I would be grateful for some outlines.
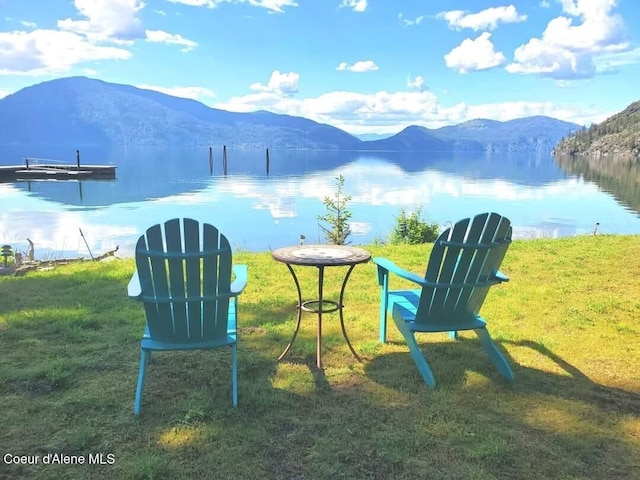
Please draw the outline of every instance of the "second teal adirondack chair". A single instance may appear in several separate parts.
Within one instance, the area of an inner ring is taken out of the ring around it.
[[[434,388],[436,383],[432,372],[416,341],[415,333],[449,332],[452,338],[456,337],[457,331],[474,330],[486,352],[500,373],[509,380],[513,380],[514,376],[510,365],[491,338],[484,319],[479,315],[479,311],[491,286],[509,280],[498,270],[511,241],[512,229],[508,219],[495,213],[485,213],[458,222],[451,228],[444,231],[435,242],[428,263],[424,278],[402,269],[386,258],[373,258],[377,266],[378,282],[381,287],[380,326],[380,342],[386,343],[387,311],[391,313],[392,318],[408,344],[410,354],[426,384]],[[390,272],[421,287],[413,290],[389,291]]]
[[[128,286],[128,295],[143,303],[147,319],[145,331],[141,344],[141,357],[134,409],[136,416],[140,413],[145,373],[152,351],[163,351],[211,349],[230,345],[232,353],[232,405],[237,407],[237,334],[236,329],[237,297],[243,290],[247,282],[247,267],[243,265],[232,266],[232,252],[227,238],[211,225],[186,218],[182,220],[176,218],[151,227],[138,240],[135,252],[136,270]],[[232,283],[232,271],[235,278]]]

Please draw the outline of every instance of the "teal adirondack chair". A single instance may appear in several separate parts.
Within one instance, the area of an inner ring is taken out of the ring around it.
[[[451,337],[455,339],[458,331],[472,330],[477,334],[484,349],[501,374],[510,381],[514,376],[510,365],[491,338],[484,319],[479,315],[479,311],[491,286],[509,280],[498,270],[511,241],[512,229],[508,219],[495,213],[485,213],[458,222],[440,235],[434,244],[424,277],[402,269],[386,258],[374,258],[377,268],[378,283],[381,287],[380,328],[380,342],[386,342],[387,312],[391,313],[392,318],[408,344],[410,354],[426,384],[434,388],[436,383],[431,368],[422,354],[416,341],[415,333],[449,332]],[[419,285],[418,289],[393,291],[389,289],[390,272]]]
[[[153,351],[164,351],[208,349],[230,345],[232,353],[232,405],[237,407],[237,335],[236,331],[237,297],[244,289],[247,281],[247,267],[243,265],[232,266],[232,252],[227,238],[211,225],[186,218],[182,220],[176,218],[151,227],[139,239],[136,246],[135,257],[137,269],[128,285],[128,295],[143,303],[147,322],[141,345],[141,357],[134,409],[136,415],[140,414],[145,372]],[[235,278],[232,283],[232,270]]]

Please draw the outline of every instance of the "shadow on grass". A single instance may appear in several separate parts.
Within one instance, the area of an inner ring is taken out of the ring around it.
[[[640,465],[640,453],[633,445],[637,445],[637,420],[640,413],[640,394],[595,383],[576,367],[541,344],[532,341],[504,342],[519,347],[532,348],[557,364],[567,375],[520,366],[510,359],[515,375],[513,383],[503,379],[485,354],[478,340],[465,338],[454,341],[434,342],[420,345],[436,377],[437,386],[432,390],[425,384],[408,352],[379,355],[366,366],[365,373],[372,381],[401,394],[410,394],[407,410],[421,407],[428,410],[441,410],[443,401],[450,405],[449,414],[456,419],[463,410],[469,419],[468,441],[462,437],[460,445],[468,442],[470,455],[477,455],[487,471],[501,478],[625,478]],[[467,381],[470,370],[488,376],[488,381]],[[549,458],[535,460],[521,453],[527,449]]]
[[[501,378],[487,357],[482,359],[484,352],[479,342],[473,340],[459,339],[455,341],[447,340],[419,345],[432,370],[436,380],[437,388],[459,388],[466,382],[467,372],[471,367],[480,365],[484,367],[481,372],[497,379]],[[407,348],[407,352],[383,354],[377,356],[367,364],[365,371],[368,377],[375,382],[382,384],[390,388],[415,391],[414,385],[418,385],[420,389],[427,388],[410,355]],[[403,342],[399,341],[387,342],[392,345],[407,345]],[[404,371],[402,375],[397,374]]]
[[[533,341],[514,341],[504,340],[499,342],[519,347],[531,348],[551,360],[569,375],[561,375],[532,368],[520,367],[505,350],[501,349],[514,370],[515,380],[510,384],[500,375],[486,355],[479,341],[475,339],[460,338],[455,341],[435,342],[421,345],[421,350],[431,367],[437,382],[437,387],[449,389],[462,387],[467,381],[467,371],[474,370],[478,373],[490,377],[491,381],[501,383],[516,393],[527,394],[533,392],[596,404],[602,409],[607,410],[613,409],[622,413],[636,415],[640,414],[640,394],[598,384],[590,379],[576,367],[541,344]],[[396,353],[376,356],[366,367],[366,375],[376,382],[392,388],[407,388],[407,382],[413,382],[427,388],[408,352]],[[406,376],[393,375],[399,371],[407,372]],[[388,342],[400,346],[404,342]]]
[[[615,410],[625,414],[640,415],[640,394],[602,385],[594,382],[568,361],[560,357],[543,345],[537,342],[527,340],[523,341],[506,341],[502,342],[519,347],[524,347],[532,349],[551,360],[570,376],[553,374],[530,368],[522,369],[523,384],[522,388],[526,390],[530,389],[530,382],[535,382],[536,388],[538,392],[550,395],[556,395],[596,404],[603,410]],[[515,388],[520,388],[516,382]]]

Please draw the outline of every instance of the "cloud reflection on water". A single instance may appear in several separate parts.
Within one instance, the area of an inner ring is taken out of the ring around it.
[[[58,255],[87,255],[87,249],[79,234],[80,227],[93,253],[98,254],[119,245],[122,255],[131,255],[136,238],[150,225],[173,217],[188,216],[215,224],[225,233],[236,248],[264,250],[298,242],[299,234],[305,234],[308,244],[324,240],[317,225],[317,215],[324,213],[323,199],[334,194],[336,175],[345,176],[345,193],[352,196],[353,243],[363,243],[386,238],[400,209],[412,210],[422,205],[425,219],[442,224],[485,211],[496,211],[512,219],[516,238],[551,237],[590,233],[596,220],[602,224],[602,233],[640,233],[640,220],[592,183],[558,174],[554,180],[541,184],[529,185],[505,178],[485,178],[428,168],[409,170],[377,158],[363,158],[320,172],[265,177],[247,174],[223,176],[196,176],[187,181],[182,178],[164,178],[177,191],[152,198],[118,202],[123,198],[116,190],[112,199],[101,200],[105,205],[84,206],[80,200],[72,204],[54,200],[54,194],[63,199],[79,193],[79,185],[61,181],[54,185],[32,185],[29,191],[11,184],[0,184],[0,233],[3,241],[25,250],[27,236],[35,242],[37,251]],[[83,195],[91,196],[97,188],[104,194],[124,187],[90,182],[82,182]],[[115,181],[130,184],[131,178]]]

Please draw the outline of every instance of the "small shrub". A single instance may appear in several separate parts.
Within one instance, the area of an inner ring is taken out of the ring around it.
[[[341,175],[335,178],[337,185],[336,191],[333,197],[325,197],[323,202],[327,211],[324,215],[318,215],[318,220],[327,224],[329,226],[319,225],[324,232],[327,240],[330,244],[343,245],[347,244],[346,239],[351,233],[348,221],[351,217],[352,213],[347,207],[347,203],[351,200],[351,196],[343,194],[343,189],[345,178]]]
[[[396,219],[394,228],[390,235],[389,242],[392,244],[398,244],[402,243],[415,244],[434,242],[439,234],[439,225],[436,223],[430,223],[421,218],[422,207],[419,207],[416,211],[407,213],[405,209],[401,209]]]

